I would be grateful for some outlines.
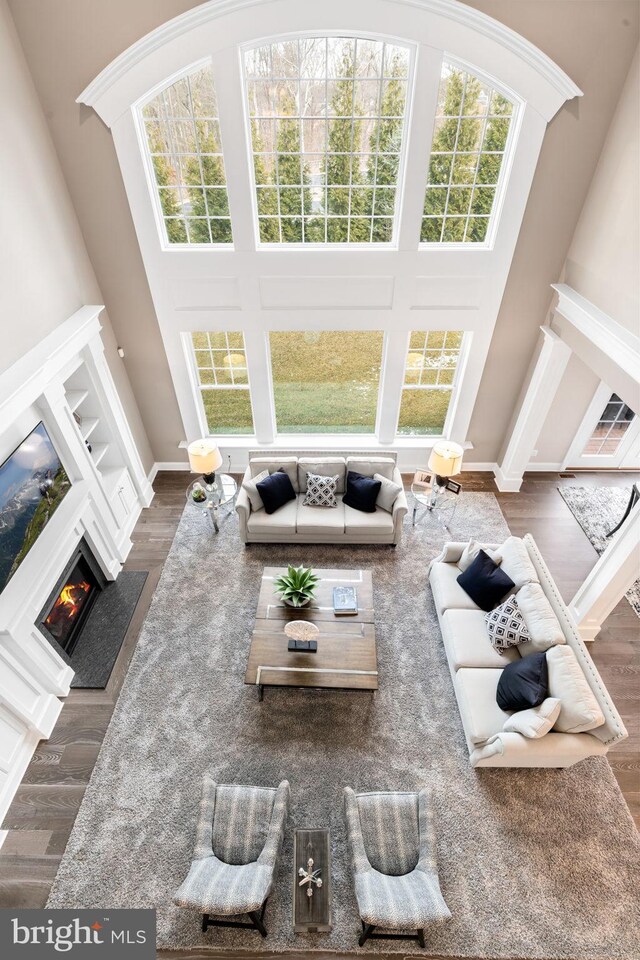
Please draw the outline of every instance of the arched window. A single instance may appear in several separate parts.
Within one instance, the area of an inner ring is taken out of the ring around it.
[[[443,64],[429,165],[428,182],[425,197],[421,235],[421,243],[482,243],[487,240],[514,114],[515,102],[474,75],[445,60]]]
[[[151,172],[155,186],[159,217],[164,226],[166,241],[170,244],[231,244],[232,236],[216,98],[211,68],[206,65],[170,84],[142,107],[141,113]]]
[[[270,43],[246,50],[244,62],[259,240],[262,244],[285,243],[323,244],[327,243],[388,244],[395,241],[398,187],[401,177],[410,62],[410,48],[371,39],[347,37],[310,37]]]

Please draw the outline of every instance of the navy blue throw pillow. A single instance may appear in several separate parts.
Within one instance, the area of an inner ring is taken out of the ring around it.
[[[540,705],[548,696],[548,670],[546,656],[546,652],[537,652],[510,663],[503,670],[497,687],[496,698],[499,707],[503,710],[519,711]]]
[[[372,478],[364,476],[354,471],[348,471],[347,476],[346,492],[343,498],[344,504],[362,512],[373,513],[376,509],[376,502],[381,486],[381,481],[377,481]]]
[[[271,474],[262,481],[256,484],[256,488],[263,502],[266,514],[272,514],[289,501],[296,499],[296,495],[290,479],[287,473],[282,468]]]
[[[466,570],[457,577],[457,581],[474,602],[483,610],[488,612],[511,590],[515,589],[515,584],[511,579],[488,555],[485,551],[480,550],[476,558]]]

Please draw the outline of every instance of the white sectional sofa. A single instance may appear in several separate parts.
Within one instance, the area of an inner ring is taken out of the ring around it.
[[[522,540],[510,538],[512,548],[522,543],[526,549],[516,577],[512,570],[505,570],[516,584],[515,597],[527,583],[539,584],[549,604],[539,597],[538,623],[546,630],[560,630],[559,645],[566,643],[572,650],[590,689],[587,694],[598,714],[598,725],[585,732],[558,732],[553,729],[539,739],[529,739],[518,732],[505,732],[502,727],[511,714],[502,710],[496,701],[496,690],[504,665],[532,651],[529,642],[498,654],[489,640],[484,614],[456,581],[461,571],[458,565],[467,543],[448,542],[430,567],[429,577],[472,766],[477,767],[561,767],[573,765],[584,758],[606,754],[611,745],[626,738],[628,734],[547,568],[532,537],[528,535]],[[500,554],[503,545],[488,544],[485,548]],[[519,606],[524,614],[524,599]]]
[[[397,454],[393,452],[375,453],[366,452],[320,451],[301,452],[249,450],[249,463],[242,482],[251,479],[266,469],[270,474],[284,467],[290,478],[296,494],[296,500],[288,503],[270,515],[263,509],[253,510],[247,492],[241,486],[236,503],[242,542],[385,544],[397,545],[401,539],[403,521],[407,511],[407,500],[403,489],[397,496],[391,512],[376,506],[375,513],[364,513],[343,504],[347,472],[351,470],[366,476],[382,475],[402,486],[402,479],[397,464]],[[325,476],[339,475],[337,490],[338,505],[334,508],[304,506],[307,472]]]

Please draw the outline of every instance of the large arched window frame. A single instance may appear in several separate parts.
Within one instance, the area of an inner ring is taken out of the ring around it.
[[[242,80],[243,49],[285,34],[357,35],[363,5],[355,0],[327,0],[315,7],[292,0],[210,0],[154,31],[115,60],[78,98],[93,107],[111,128],[184,423],[186,441],[202,433],[203,423],[190,350],[192,332],[242,332],[251,392],[255,436],[226,437],[224,444],[230,451],[277,440],[268,334],[273,331],[382,331],[384,338],[375,434],[362,440],[414,451],[422,462],[428,440],[397,435],[407,362],[407,346],[412,331],[464,331],[465,348],[456,376],[456,388],[443,432],[452,439],[468,443],[468,428],[546,126],[565,101],[581,92],[555,64],[521,37],[477,11],[446,0],[383,0],[367,11],[366,36],[392,40],[415,47],[413,95],[406,137],[407,148],[394,244],[319,246],[301,250],[256,245],[254,194],[244,116],[246,100]],[[165,249],[158,241],[157,211],[149,200],[149,169],[140,148],[138,105],[169,81],[201,62],[210,62],[215,79],[233,242],[214,249],[207,244]],[[501,172],[502,187],[492,214],[493,231],[489,243],[420,244],[425,191],[443,58],[456,60],[513,94],[518,119],[512,122],[511,149]],[[307,438],[290,435],[285,440],[301,445]]]

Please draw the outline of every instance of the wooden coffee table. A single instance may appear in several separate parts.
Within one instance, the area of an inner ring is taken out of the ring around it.
[[[273,581],[287,570],[283,567],[265,567],[263,574],[244,683],[258,686],[261,701],[266,686],[299,687],[376,691],[378,687],[378,678],[374,624],[372,576],[368,570],[313,569],[320,579],[314,600],[305,608],[292,608],[284,604],[274,589]],[[288,651],[288,640],[283,628],[289,620],[305,620],[313,623],[319,628],[317,653]],[[356,615],[336,616],[333,611],[333,586],[355,586],[359,610]]]

